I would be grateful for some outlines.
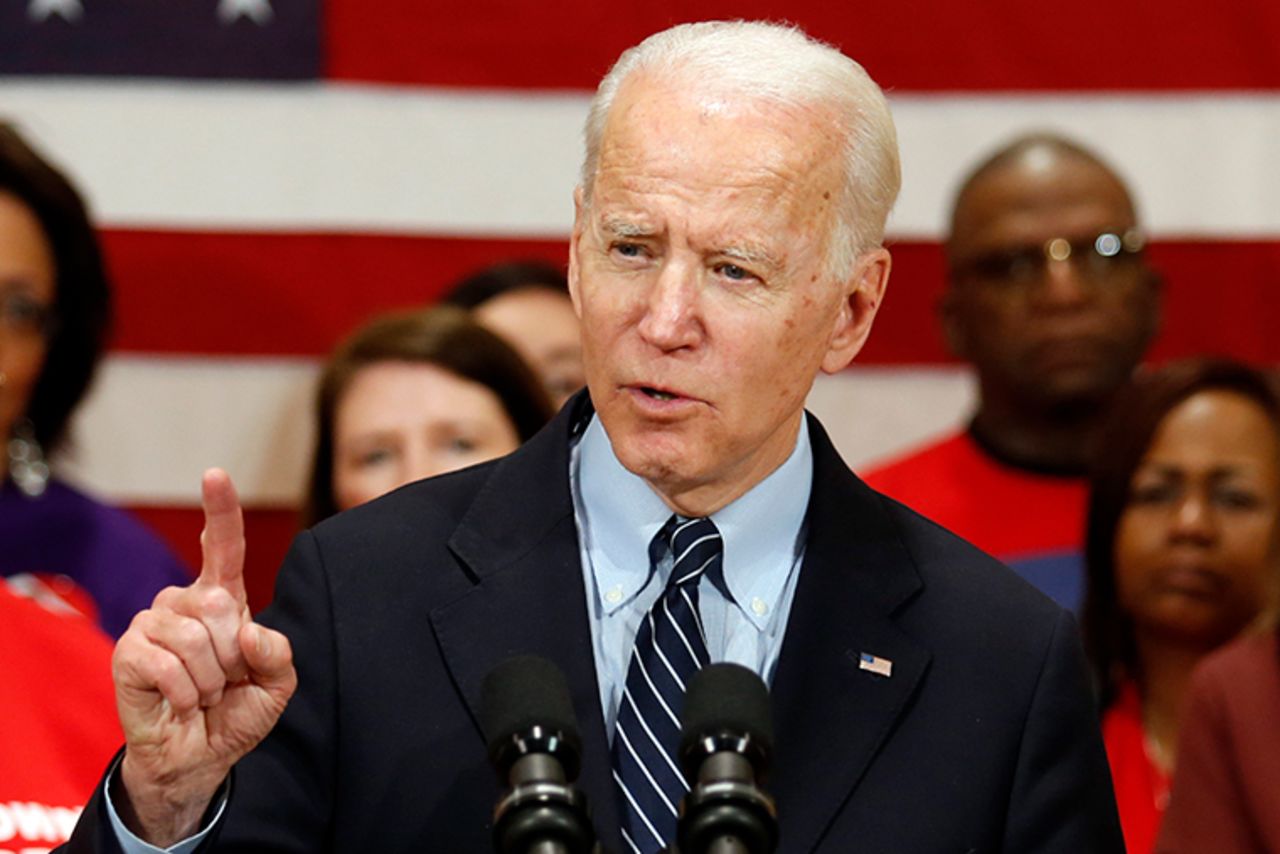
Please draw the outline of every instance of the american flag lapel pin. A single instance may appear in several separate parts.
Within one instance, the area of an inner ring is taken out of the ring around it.
[[[865,652],[861,652],[859,655],[858,669],[885,677],[890,677],[892,673],[892,661],[888,659]]]

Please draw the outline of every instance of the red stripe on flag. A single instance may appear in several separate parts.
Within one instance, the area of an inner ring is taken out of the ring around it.
[[[535,258],[565,264],[568,251],[563,241],[481,240],[370,235],[197,233],[112,230],[104,233],[105,252],[114,277],[118,304],[115,350],[218,355],[315,355],[327,353],[342,336],[376,312],[432,303],[458,278],[500,259]]]
[[[1116,3],[1111,0],[1087,0],[1050,10],[1041,4],[1004,0],[985,3],[861,4],[856,7],[819,0],[740,0],[660,0],[628,7],[577,0],[562,4],[532,4],[515,0],[494,0],[465,4],[434,4],[411,0],[383,0],[373,9],[365,0],[330,0],[326,7],[328,74],[339,79],[454,86],[592,89],[622,49],[673,23],[718,18],[759,18],[794,21],[814,35],[838,45],[863,64],[886,89],[927,91],[1260,89],[1280,87],[1280,4],[1263,0],[1244,0],[1226,5]]]
[[[263,509],[247,508],[244,512],[246,545],[245,583],[251,608],[256,614],[272,600],[276,573],[298,528],[298,512],[290,509]],[[148,506],[127,508],[162,537],[189,566],[198,571],[201,561],[199,538],[203,522],[203,513],[199,507],[161,507]]]
[[[1163,322],[1150,358],[1155,361],[1206,353],[1226,355],[1257,362],[1280,362],[1280,301],[1274,298],[1275,283],[1280,282],[1280,241],[1179,241],[1159,241],[1150,248],[1151,263],[1164,278]],[[936,318],[936,308],[944,286],[944,264],[940,245],[931,243],[891,243],[894,265],[888,293],[864,352],[858,357],[859,364],[914,364],[950,361]]]
[[[529,256],[563,264],[567,252],[564,242],[349,235],[246,234],[116,231],[105,234],[105,245],[116,283],[118,315],[115,349],[136,352],[224,355],[323,355],[344,334],[379,310],[432,303],[457,277],[497,260]],[[1165,319],[1155,358],[1214,351],[1255,360],[1280,361],[1280,301],[1273,298],[1275,282],[1280,282],[1280,241],[1178,241],[1155,244],[1151,257],[1167,279]],[[895,265],[888,295],[860,364],[925,364],[949,361],[936,321],[935,307],[943,286],[943,254],[936,243],[904,242],[891,244]]]

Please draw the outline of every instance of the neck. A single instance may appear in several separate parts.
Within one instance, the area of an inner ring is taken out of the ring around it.
[[[996,458],[1014,467],[1056,474],[1078,476],[1087,473],[1105,407],[1092,402],[1062,407],[1054,411],[1038,411],[1009,405],[984,392],[980,406],[971,423],[971,430],[976,440]]]
[[[1139,632],[1136,638],[1138,658],[1141,663],[1141,671],[1138,675],[1138,684],[1145,735],[1158,747],[1158,764],[1166,766],[1162,770],[1172,772],[1184,702],[1191,675],[1196,663],[1213,648],[1203,643],[1180,642]]]

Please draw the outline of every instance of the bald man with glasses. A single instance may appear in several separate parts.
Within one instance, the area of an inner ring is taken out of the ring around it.
[[[978,408],[965,429],[864,475],[868,482],[999,557],[1061,605],[1078,611],[1083,599],[1082,543],[1086,494],[1085,475],[1101,417],[1142,358],[1158,326],[1160,281],[1145,259],[1145,241],[1130,193],[1116,173],[1095,154],[1062,136],[1039,134],[1017,138],[974,168],[956,196],[946,247],[948,286],[939,306],[943,329],[951,352],[974,366],[978,385]]]

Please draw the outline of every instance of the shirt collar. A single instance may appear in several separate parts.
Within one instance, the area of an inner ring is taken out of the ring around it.
[[[807,423],[803,417],[795,447],[784,463],[744,495],[711,516],[724,539],[724,580],[732,599],[747,618],[762,631],[774,614],[803,542],[802,529],[812,484],[813,462]],[[647,559],[649,543],[672,512],[644,480],[628,471],[617,458],[598,416],[592,419],[575,450],[578,510],[586,550],[590,556],[601,611],[612,613],[635,597],[646,586],[652,571]]]

